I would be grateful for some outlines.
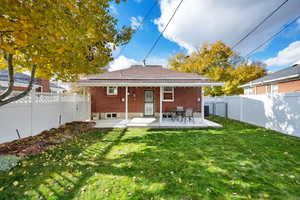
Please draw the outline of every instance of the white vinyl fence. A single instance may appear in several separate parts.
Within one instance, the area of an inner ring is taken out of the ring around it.
[[[40,93],[33,93],[15,102],[0,107],[0,143],[8,142],[13,140],[18,139],[17,131],[22,138],[38,134],[44,130],[52,128],[56,128],[62,124],[73,121],[83,121],[89,119],[90,115],[90,97],[76,94],[62,94]]]
[[[279,94],[257,95],[249,95],[233,96],[229,96],[214,98],[205,98],[204,100],[205,104],[210,106],[210,108],[214,107],[216,115],[224,116],[225,115],[229,118],[245,122],[267,128],[281,132],[286,134],[300,137],[300,92],[296,93]],[[220,106],[223,102],[223,105],[227,104],[227,106]],[[219,108],[213,105],[219,104]]]

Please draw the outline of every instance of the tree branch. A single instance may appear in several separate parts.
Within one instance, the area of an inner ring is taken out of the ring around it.
[[[6,57],[6,58],[8,62],[8,77],[9,81],[7,90],[0,95],[0,101],[4,99],[5,98],[10,95],[13,89],[14,83],[14,69],[12,61],[13,63],[13,56],[12,54],[8,54],[8,57],[7,55],[3,56]]]
[[[37,65],[33,65],[31,73],[31,76],[29,84],[26,90],[21,93],[17,95],[1,101],[0,99],[0,107],[7,104],[20,99],[26,96],[31,90],[32,89],[35,78],[36,66]]]

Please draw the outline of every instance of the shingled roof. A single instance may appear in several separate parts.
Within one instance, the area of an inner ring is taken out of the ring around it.
[[[101,74],[91,75],[86,76],[86,79],[91,80],[108,80],[106,79],[115,80],[137,80],[156,79],[154,80],[161,79],[167,79],[169,80],[174,79],[179,80],[177,79],[208,80],[207,78],[198,75],[193,73],[189,73],[172,70],[170,70],[159,65],[150,65],[146,66],[138,65],[134,65],[129,68],[110,72],[105,72]]]
[[[139,65],[134,65],[129,68],[110,72],[105,72],[101,74],[89,75],[83,78],[79,81],[79,85],[83,86],[92,85],[102,85],[117,84],[124,85],[129,84],[127,85],[139,84],[143,85],[144,84],[153,84],[157,86],[159,84],[198,84],[202,83],[202,84],[206,83],[217,84],[222,85],[222,83],[213,83],[207,78],[194,73],[189,73],[172,70],[163,67],[159,65],[149,65],[145,66]]]
[[[18,72],[14,73],[14,81],[15,86],[19,86],[20,83],[26,87],[27,87],[30,81],[30,75],[25,74],[23,73]],[[0,82],[3,82],[8,83],[9,80],[8,75],[8,70],[0,70]],[[50,88],[64,89],[66,89],[60,86],[55,83],[50,82]],[[34,85],[36,86],[40,86],[42,85],[38,83],[37,79],[34,80]],[[5,87],[1,86],[3,87],[1,88],[7,88]]]
[[[263,77],[250,82],[239,87],[247,87],[261,84],[268,83],[276,82],[280,81],[284,81],[292,79],[300,79],[300,64],[296,64],[294,65],[289,67],[273,73],[271,73]]]
[[[14,79],[15,83],[25,84],[29,84],[30,80],[30,76],[26,74],[18,72],[17,71],[14,75]],[[0,70],[0,81],[8,82],[9,81],[8,76],[8,71],[6,70]],[[38,85],[38,84],[35,80],[34,84]]]

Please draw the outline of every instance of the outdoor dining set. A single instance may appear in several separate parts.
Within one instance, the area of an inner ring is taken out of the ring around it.
[[[194,123],[194,115],[195,111],[191,108],[189,108],[183,109],[185,108],[181,106],[177,106],[176,108],[171,109],[168,111],[163,113],[163,118],[166,119],[171,119],[173,121],[185,122],[185,124],[188,120],[190,122],[193,121]]]

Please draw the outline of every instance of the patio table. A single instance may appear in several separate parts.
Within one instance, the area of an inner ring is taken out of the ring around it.
[[[177,119],[180,115],[181,117],[181,121],[182,121],[184,117],[185,112],[184,108],[183,110],[171,109],[170,111],[171,113],[175,113],[175,117],[176,115],[175,119]]]

